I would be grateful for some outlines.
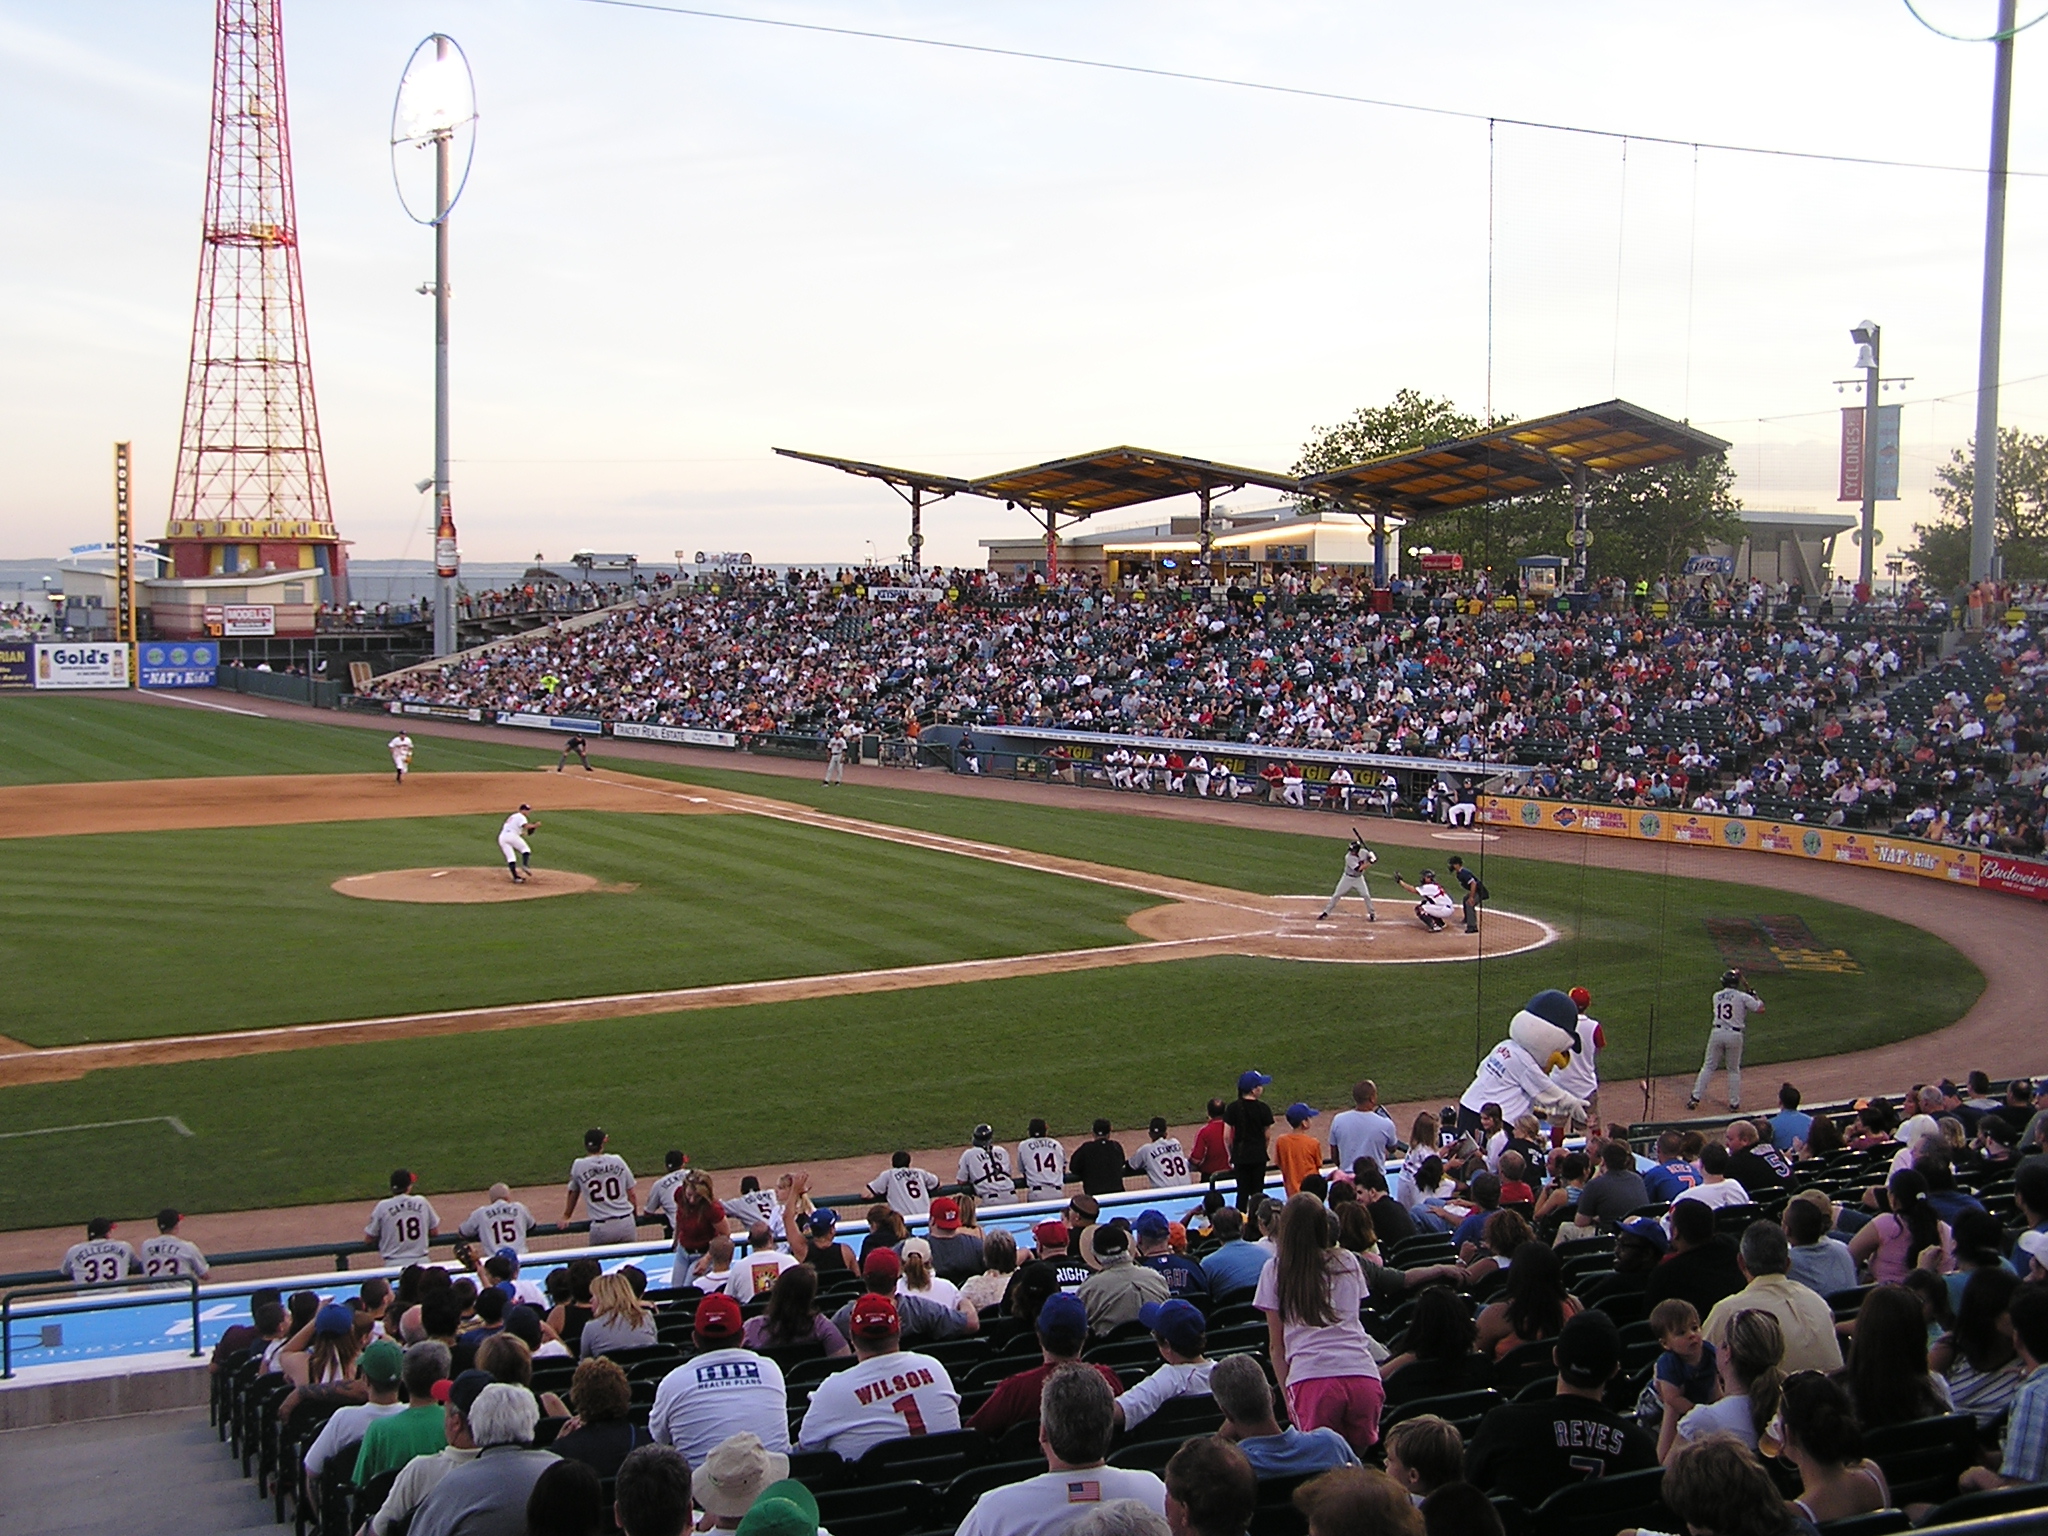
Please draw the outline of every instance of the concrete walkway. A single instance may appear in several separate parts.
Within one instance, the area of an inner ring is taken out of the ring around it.
[[[215,1438],[204,1407],[0,1433],[0,1536],[218,1536],[239,1532],[276,1531],[270,1505],[258,1497],[254,1481],[240,1477],[238,1464]]]

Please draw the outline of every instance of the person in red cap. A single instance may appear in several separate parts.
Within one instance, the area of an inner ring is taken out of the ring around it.
[[[714,1448],[734,1433],[751,1430],[772,1453],[789,1451],[786,1384],[779,1364],[740,1345],[744,1322],[741,1305],[728,1295],[714,1293],[700,1299],[692,1323],[696,1353],[662,1378],[647,1426],[657,1442],[674,1446],[695,1468]]]
[[[1572,1130],[1600,1124],[1597,1103],[1598,1088],[1597,1057],[1606,1044],[1601,1023],[1588,1012],[1591,1000],[1589,990],[1581,986],[1572,988],[1567,994],[1578,1012],[1576,1027],[1577,1042],[1565,1063],[1552,1069],[1550,1075],[1552,1081],[1576,1098],[1583,1100],[1587,1106],[1585,1118],[1574,1116],[1571,1121]]]
[[[979,1332],[979,1312],[968,1303],[951,1308],[925,1295],[895,1295],[902,1273],[901,1260],[894,1249],[877,1247],[861,1266],[867,1295],[892,1296],[901,1334],[918,1341],[936,1341]],[[859,1299],[840,1308],[830,1321],[857,1348],[851,1317]]]
[[[800,1428],[797,1447],[804,1452],[831,1450],[847,1461],[856,1461],[875,1445],[903,1437],[950,1432],[960,1428],[959,1396],[944,1365],[935,1358],[900,1348],[902,1330],[895,1298],[870,1290],[850,1307],[849,1328],[857,1364],[832,1374],[814,1390]]]
[[[941,1278],[958,1285],[983,1270],[983,1239],[974,1233],[963,1232],[960,1203],[951,1196],[938,1196],[931,1201],[927,1239],[933,1271]]]

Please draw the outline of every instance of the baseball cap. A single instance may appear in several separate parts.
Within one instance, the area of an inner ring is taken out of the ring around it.
[[[1621,1234],[1633,1237],[1648,1244],[1660,1255],[1668,1251],[1668,1238],[1660,1223],[1653,1218],[1643,1217],[1623,1222],[1619,1230]]]
[[[96,1217],[89,1220],[87,1230],[89,1238],[96,1239],[107,1237],[114,1228],[115,1223],[111,1218],[101,1217]]]
[[[1037,1224],[1031,1231],[1040,1250],[1065,1249],[1070,1241],[1070,1234],[1064,1220],[1052,1219]]]
[[[349,1307],[341,1303],[330,1302],[319,1309],[314,1320],[314,1334],[347,1334],[353,1329],[354,1314]]]
[[[812,1234],[819,1237],[827,1236],[836,1230],[838,1219],[836,1213],[829,1208],[821,1207],[813,1211],[809,1218],[809,1227]]]
[[[1164,1213],[1156,1209],[1148,1209],[1139,1214],[1134,1224],[1135,1233],[1142,1240],[1155,1241],[1169,1234],[1170,1225]]]
[[[1079,1347],[1088,1334],[1088,1322],[1084,1305],[1076,1295],[1068,1292],[1059,1292],[1047,1298],[1040,1308],[1035,1325],[1038,1336],[1060,1352]]]
[[[1155,1116],[1150,1121],[1148,1127],[1149,1134],[1156,1138],[1164,1137],[1169,1129],[1168,1121],[1162,1116]]]
[[[738,1536],[817,1536],[819,1513],[815,1498],[802,1483],[792,1480],[770,1483],[738,1525]]]
[[[1589,990],[1581,986],[1570,989],[1568,995],[1576,1008],[1583,1012],[1590,1004],[1591,998]]]
[[[1237,1084],[1238,1093],[1242,1094],[1253,1088],[1267,1086],[1273,1081],[1269,1076],[1255,1069],[1249,1069],[1240,1074]]]
[[[2016,1247],[2034,1260],[2048,1268],[2048,1232],[2030,1230],[2021,1234],[2016,1241]]]
[[[1185,1355],[1200,1354],[1206,1329],[1204,1315],[1188,1301],[1177,1299],[1170,1299],[1164,1302],[1148,1302],[1141,1306],[1138,1320],[1149,1331],[1163,1340],[1178,1353]]]
[[[499,1248],[493,1256],[510,1264],[516,1273],[521,1263],[519,1254],[516,1249],[508,1246]]]
[[[768,1451],[757,1434],[743,1431],[732,1435],[711,1450],[692,1476],[692,1492],[698,1505],[711,1516],[729,1518],[745,1514],[770,1484],[786,1478],[789,1468],[788,1456]]]
[[[693,1330],[698,1336],[707,1339],[723,1339],[739,1335],[744,1325],[741,1303],[724,1293],[715,1293],[701,1298],[694,1313]]]
[[[1619,1364],[1622,1356],[1622,1344],[1618,1326],[1608,1314],[1593,1310],[1579,1312],[1566,1322],[1554,1349],[1560,1378],[1574,1387],[1596,1387],[1607,1381]]]
[[[1286,1117],[1290,1122],[1299,1123],[1317,1117],[1320,1112],[1305,1103],[1297,1101],[1289,1106],[1286,1111]]]
[[[155,1219],[160,1230],[167,1232],[176,1227],[182,1220],[182,1213],[175,1208],[167,1207],[158,1212]]]
[[[961,1215],[958,1202],[954,1198],[941,1196],[930,1201],[929,1222],[932,1231],[939,1233],[952,1233],[958,1231],[961,1223]]]
[[[899,1256],[892,1248],[877,1248],[870,1253],[862,1265],[862,1276],[867,1279],[884,1279],[893,1284],[901,1275],[901,1262]]]
[[[374,1387],[395,1387],[402,1377],[403,1353],[397,1345],[388,1341],[379,1341],[365,1348],[358,1358],[357,1365],[362,1377]]]
[[[607,1138],[607,1133],[603,1128],[594,1127],[587,1130],[583,1139],[585,1147],[593,1152],[602,1147]]]
[[[1084,1237],[1084,1245],[1091,1246],[1098,1254],[1113,1254],[1125,1252],[1129,1246],[1129,1234],[1117,1222],[1093,1227]]]
[[[495,1378],[485,1371],[470,1369],[451,1379],[445,1378],[434,1383],[431,1394],[434,1401],[444,1405],[452,1403],[458,1411],[466,1416],[476,1399],[485,1388],[494,1384]]]
[[[1090,1222],[1097,1220],[1100,1215],[1100,1204],[1094,1197],[1085,1193],[1074,1195],[1069,1204],[1068,1209]]]
[[[891,1336],[900,1331],[899,1315],[892,1297],[869,1292],[864,1294],[855,1301],[850,1314],[849,1325],[854,1335],[865,1338],[879,1338]]]

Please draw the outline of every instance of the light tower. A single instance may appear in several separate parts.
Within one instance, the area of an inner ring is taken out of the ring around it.
[[[167,536],[175,577],[190,578],[296,569],[319,572],[325,602],[346,601],[346,550],[333,521],[318,420],[299,254],[282,51],[281,0],[218,0],[212,114],[203,235],[185,401]]]

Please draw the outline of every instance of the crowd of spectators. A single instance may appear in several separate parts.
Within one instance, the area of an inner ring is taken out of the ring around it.
[[[1157,1527],[1064,1523],[1130,1499],[1179,1530],[1242,1532],[1255,1510],[1289,1499],[1313,1532],[1463,1530],[1499,1499],[1530,1509],[1641,1472],[1645,1515],[1662,1503],[1704,1532],[1788,1531],[1901,1503],[2048,1481],[2048,1128],[2029,1080],[1926,1084],[1829,1113],[1785,1085],[1775,1115],[1663,1132],[1640,1147],[1617,1125],[1573,1145],[1535,1120],[1421,1115],[1403,1137],[1368,1082],[1324,1133],[1308,1105],[1260,1115],[1265,1076],[1249,1071],[1189,1150],[1160,1123],[1130,1149],[1105,1125],[1074,1147],[1039,1134],[1011,1150],[980,1126],[950,1182],[900,1153],[872,1179],[864,1234],[845,1237],[800,1170],[725,1198],[680,1159],[636,1201],[632,1174],[593,1131],[573,1181],[622,1174],[630,1209],[674,1227],[675,1273],[578,1257],[534,1285],[512,1243],[458,1271],[418,1263],[345,1299],[263,1293],[215,1352],[214,1371],[269,1399],[308,1495],[359,1489],[374,1530],[584,1530],[542,1523],[546,1493],[626,1506],[636,1469],[659,1463],[712,1527],[741,1530],[775,1485],[777,1530],[816,1531],[848,1484],[886,1484],[929,1516],[958,1475],[994,1462],[940,1522],[976,1536]],[[491,1240],[522,1208],[497,1191],[464,1225]],[[1054,1188],[1059,1214],[1003,1226],[1004,1206]],[[1142,1210],[1103,1204],[1134,1177],[1153,1192]],[[1282,1168],[1284,1198],[1240,1178],[1254,1164]],[[1919,1453],[1929,1442],[1957,1449],[1931,1484]],[[1710,1481],[1747,1512],[1739,1522],[1699,1492]],[[1096,1490],[1077,1511],[1062,1490],[1080,1478]],[[892,1482],[907,1456],[931,1488]],[[1196,1506],[1220,1509],[1221,1526],[1186,1523]]]

